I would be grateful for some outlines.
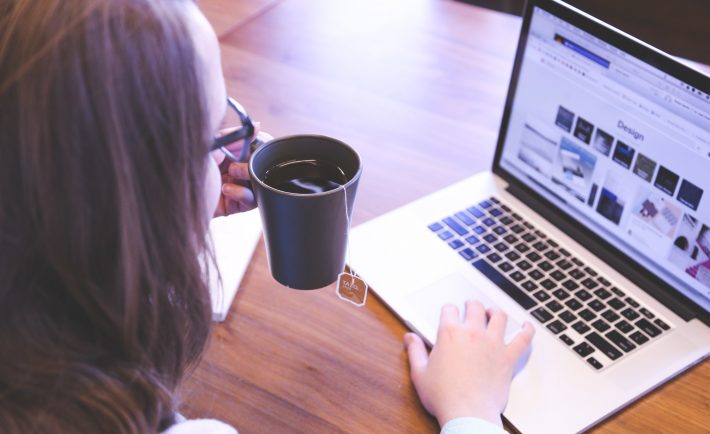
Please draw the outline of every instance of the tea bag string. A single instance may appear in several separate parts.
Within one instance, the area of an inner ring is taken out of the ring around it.
[[[342,187],[344,194],[344,200],[345,216],[347,224],[346,229],[346,265],[351,263],[350,251],[349,236],[350,231],[351,221],[349,214],[348,204],[347,191],[345,184],[343,184]],[[350,268],[351,283],[353,283],[355,278],[355,272]]]

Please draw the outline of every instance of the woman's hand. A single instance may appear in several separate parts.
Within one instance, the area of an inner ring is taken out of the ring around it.
[[[251,185],[248,168],[248,162],[234,162],[224,157],[221,151],[214,151],[220,153],[215,157],[220,159],[219,166],[222,177],[222,182],[221,193],[215,213],[215,216],[224,216],[251,210],[255,208],[256,204]],[[234,154],[239,155],[243,141],[227,147]],[[265,142],[274,138],[268,134],[263,132],[259,132],[256,137]]]
[[[506,314],[499,310],[486,310],[479,301],[467,301],[464,322],[460,321],[458,308],[448,304],[442,308],[436,344],[429,355],[421,338],[413,333],[406,334],[404,339],[408,351],[412,380],[423,405],[439,421],[440,427],[456,417],[477,417],[502,426],[500,415],[506,405],[515,365],[530,344],[534,333],[532,325],[526,322],[518,334],[507,346],[503,341],[507,320]]]

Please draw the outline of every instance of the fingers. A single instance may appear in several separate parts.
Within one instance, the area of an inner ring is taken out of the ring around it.
[[[244,212],[252,209],[256,207],[256,204],[252,190],[244,186],[228,183],[222,185],[222,191],[224,198],[225,213],[228,215],[240,212]]]
[[[522,328],[508,346],[508,352],[515,362],[522,356],[529,346],[535,333],[534,327],[528,322],[525,322]]]
[[[428,354],[425,346],[421,338],[417,335],[413,333],[407,333],[404,337],[404,341],[407,349],[412,379],[416,383],[419,376],[423,373],[426,368],[428,360]]]
[[[249,173],[248,163],[244,162],[245,163],[240,163],[232,162],[228,168],[228,174],[236,180],[250,180]]]
[[[441,307],[440,322],[439,328],[441,329],[445,326],[459,323],[459,309],[454,305],[448,304]]]
[[[507,322],[507,314],[499,309],[493,308],[489,308],[487,312],[489,318],[488,327],[488,331],[489,335],[499,340],[503,340],[506,328]]]
[[[465,305],[466,311],[465,313],[464,324],[475,327],[479,328],[481,327],[485,328],[487,322],[485,309],[482,304],[478,301],[472,300],[468,300]]]

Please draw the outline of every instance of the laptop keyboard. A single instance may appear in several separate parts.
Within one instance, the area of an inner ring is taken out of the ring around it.
[[[492,281],[591,367],[598,371],[608,367],[671,329],[670,325],[649,308],[622,291],[607,278],[583,262],[494,196],[428,226],[430,230]]]

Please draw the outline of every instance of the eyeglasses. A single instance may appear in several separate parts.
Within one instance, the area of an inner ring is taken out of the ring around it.
[[[226,121],[228,125],[233,121],[236,122],[234,118],[234,113],[238,118],[242,126],[226,129],[227,133],[215,138],[210,150],[213,151],[219,149],[231,160],[237,162],[241,162],[245,161],[248,155],[251,144],[255,137],[255,128],[250,118],[244,109],[237,101],[228,96],[227,100],[229,108]],[[244,140],[239,157],[235,156],[226,146],[237,142],[241,140]]]

